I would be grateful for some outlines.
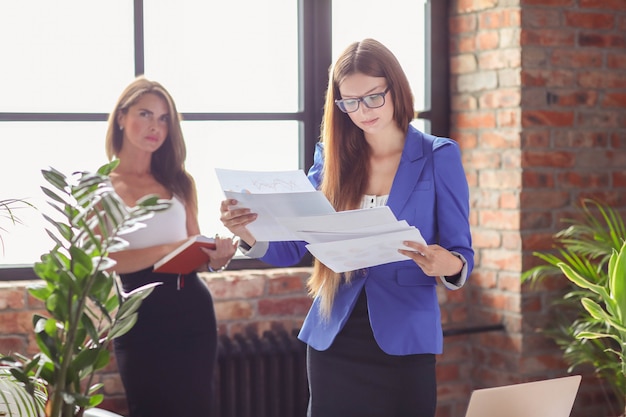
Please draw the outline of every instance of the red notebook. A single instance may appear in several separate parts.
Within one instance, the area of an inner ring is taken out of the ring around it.
[[[216,247],[214,238],[198,235],[191,238],[154,264],[154,272],[165,273],[187,274],[193,272],[201,266],[209,261],[209,256],[202,251],[201,247],[213,249]]]

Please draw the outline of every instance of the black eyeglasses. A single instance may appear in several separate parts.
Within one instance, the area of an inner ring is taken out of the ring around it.
[[[335,100],[335,103],[343,113],[351,113],[357,111],[361,102],[368,108],[372,109],[382,107],[385,103],[385,96],[389,90],[388,86],[382,93],[378,93],[356,98],[343,99],[339,100]]]

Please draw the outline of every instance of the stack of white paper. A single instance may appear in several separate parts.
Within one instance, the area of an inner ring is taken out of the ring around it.
[[[258,218],[247,227],[258,241],[277,241],[302,240],[308,243],[307,248],[317,259],[336,272],[342,272],[409,259],[399,253],[397,249],[404,248],[403,241],[408,240],[426,244],[418,229],[403,221],[398,221],[388,206],[365,209],[336,212],[322,193],[315,190],[302,171],[283,171],[277,172],[241,171],[216,169],[221,186],[227,198],[235,198],[238,202],[238,207],[245,207],[258,214]]]
[[[281,241],[298,240],[297,236],[283,226],[277,219],[281,217],[295,217],[321,215],[335,213],[334,208],[322,193],[316,190],[302,171],[245,171],[221,169],[216,169],[216,174],[226,198],[232,198],[238,201],[237,207],[245,207],[258,214],[257,219],[247,227],[258,241]]]

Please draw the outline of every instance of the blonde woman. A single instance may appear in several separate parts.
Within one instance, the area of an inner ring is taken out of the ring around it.
[[[115,352],[119,370],[126,393],[130,417],[194,417],[211,415],[213,374],[217,352],[217,331],[212,299],[207,287],[195,272],[186,275],[154,273],[152,265],[179,245],[189,237],[200,233],[197,215],[197,195],[193,179],[184,166],[186,150],[178,113],[172,97],[163,86],[142,76],[137,78],[124,90],[110,115],[106,141],[106,151],[109,159],[118,158],[120,163],[111,174],[111,181],[118,194],[129,207],[145,195],[156,195],[171,202],[170,208],[156,214],[145,222],[146,227],[121,236],[130,243],[127,249],[110,255],[117,263],[114,268],[120,275],[124,290],[128,292],[147,283],[162,282],[144,301],[139,310],[138,321],[130,332],[115,340]],[[215,250],[208,251],[211,261],[201,269],[219,269],[229,262],[237,248],[231,239],[218,238]]]

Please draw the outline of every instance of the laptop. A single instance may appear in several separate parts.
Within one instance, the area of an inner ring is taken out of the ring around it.
[[[465,417],[569,417],[582,379],[581,375],[576,375],[552,379],[497,387],[473,390]]]

